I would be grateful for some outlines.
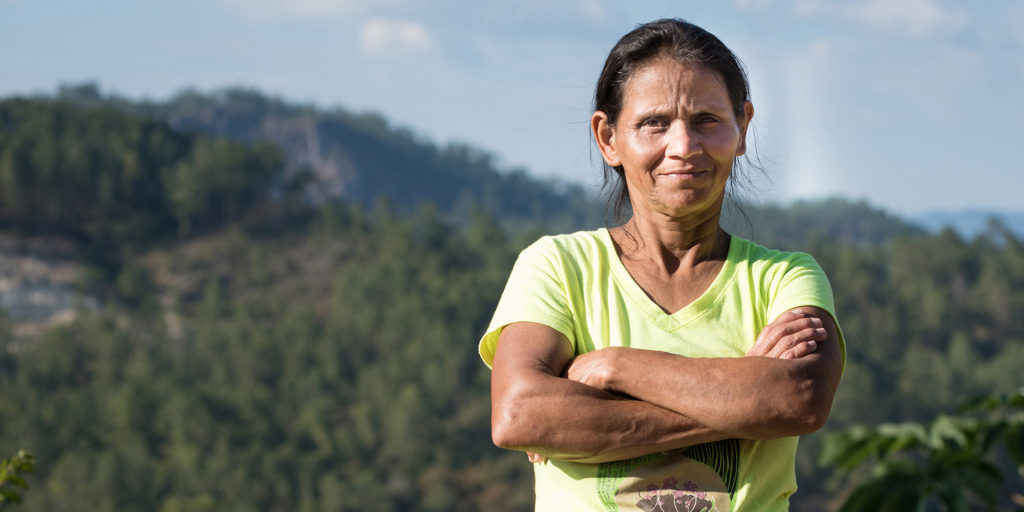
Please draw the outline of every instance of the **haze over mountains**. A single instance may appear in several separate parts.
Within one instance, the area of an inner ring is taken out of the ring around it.
[[[162,119],[175,129],[225,137],[244,142],[269,141],[281,148],[287,163],[287,174],[308,173],[307,192],[313,200],[334,197],[371,204],[378,197],[387,197],[403,210],[427,200],[439,206],[446,215],[464,216],[472,203],[514,224],[525,218],[544,218],[553,229],[570,229],[601,224],[606,218],[601,192],[570,182],[535,178],[526,170],[501,168],[496,157],[485,149],[459,144],[439,146],[430,140],[430,134],[419,134],[400,127],[401,120],[389,120],[371,113],[353,113],[340,108],[325,109],[291,102],[245,88],[227,88],[206,94],[186,89],[167,101],[135,101],[103,94],[94,83],[60,86],[54,98],[82,105],[101,104],[144,116]],[[888,218],[936,232],[949,226],[969,239],[984,231],[990,219],[996,219],[1019,235],[1024,234],[1024,212],[975,209],[964,211],[933,211],[904,218],[885,212]],[[747,208],[757,208],[757,200],[746,197]],[[858,211],[883,213],[874,206]],[[838,200],[842,202],[864,204],[862,200]],[[760,205],[772,210],[778,206]],[[823,202],[835,204],[831,197]]]

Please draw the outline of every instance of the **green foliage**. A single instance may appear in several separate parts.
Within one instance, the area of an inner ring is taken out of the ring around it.
[[[119,111],[164,120],[178,130],[246,143],[271,142],[286,156],[286,178],[305,169],[313,171],[303,190],[315,201],[340,199],[369,206],[382,197],[390,199],[397,214],[411,214],[421,202],[435,204],[442,218],[460,225],[479,207],[500,219],[503,225],[518,230],[532,225],[541,218],[550,229],[568,231],[584,226],[597,227],[601,218],[601,203],[580,186],[563,182],[546,182],[530,177],[523,170],[504,168],[497,156],[480,148],[461,143],[438,145],[404,127],[396,127],[377,113],[352,113],[339,108],[327,110],[290,103],[244,88],[227,88],[207,94],[186,90],[164,103],[131,102],[112,96],[102,96],[94,84],[63,87],[59,98],[78,105],[94,106],[100,104]]]
[[[1024,393],[1011,395],[998,395],[974,401],[955,416],[940,415],[927,425],[911,422],[854,427],[829,436],[821,453],[821,463],[837,466],[843,472],[850,472],[869,461],[873,462],[873,470],[869,478],[855,486],[841,509],[845,512],[888,510],[925,510],[932,505],[946,511],[973,510],[980,506],[993,510],[1011,501],[1009,495],[1000,497],[1000,486],[1006,479],[993,457],[993,450],[1001,448],[1002,452],[1011,456],[1015,464],[1014,473],[1024,473]],[[1009,491],[1021,496],[1019,483]]]
[[[279,175],[284,162],[277,148],[265,144],[249,147],[230,141],[180,133],[161,122],[137,118],[104,106],[84,106],[48,100],[11,99],[0,102],[0,228],[34,236],[50,234],[71,237],[84,243],[98,264],[119,263],[124,251],[142,249],[165,237],[215,228],[242,215],[270,195],[272,181]]]
[[[594,201],[579,189],[533,180],[521,172],[498,172],[495,157],[466,145],[434,146],[378,117],[292,105],[245,90],[182,94],[167,103],[134,103],[103,97],[95,87],[68,87],[58,100],[0,101],[0,230],[72,237],[91,261],[108,264],[89,289],[118,299],[38,338],[13,339],[17,321],[0,313],[0,437],[3,451],[29,445],[47,464],[39,469],[27,510],[529,510],[531,468],[520,455],[490,445],[488,375],[475,350],[518,250],[541,234],[593,225]],[[750,207],[731,229],[774,247],[810,251],[829,274],[848,348],[846,371],[826,430],[801,439],[794,510],[821,510],[845,490],[815,463],[820,449],[853,467],[850,479],[867,478],[866,461],[878,461],[886,480],[873,479],[856,500],[882,499],[894,510],[919,503],[976,506],[1004,499],[1011,478],[993,484],[993,467],[1005,476],[1020,464],[1020,427],[985,430],[984,425],[1020,404],[981,402],[961,416],[939,416],[971,396],[1019,389],[1024,342],[1024,244],[996,223],[984,235],[968,241],[951,232],[928,235],[862,203],[833,200],[782,207]],[[344,183],[325,183],[305,151],[315,141],[325,162],[350,173]],[[826,436],[846,432],[845,452]]]
[[[476,211],[460,229],[448,223],[430,206],[402,216],[382,201],[372,210],[340,203],[323,203],[315,219],[300,229],[256,236],[240,225],[129,261],[110,283],[132,300],[54,330],[0,357],[0,383],[13,398],[0,402],[0,437],[30,446],[48,463],[26,508],[46,511],[84,496],[92,510],[360,510],[370,495],[380,510],[528,510],[531,502],[529,466],[521,456],[489,445],[488,373],[476,356],[475,343],[491,314],[517,251],[537,233],[510,238],[491,216]],[[876,490],[894,500],[913,500],[922,480],[940,490],[970,484],[970,504],[985,504],[992,463],[1003,472],[1010,443],[987,445],[992,459],[965,456],[958,447],[983,446],[978,424],[992,403],[978,403],[970,421],[955,418],[913,427],[979,390],[1013,389],[1024,352],[1020,345],[1021,319],[1000,314],[1003,300],[1016,301],[1014,294],[988,293],[980,288],[1004,280],[1012,288],[1022,282],[1022,251],[1014,238],[993,246],[984,240],[966,241],[942,235],[895,239],[880,247],[832,247],[814,251],[831,275],[849,348],[847,370],[827,432],[869,421],[901,421],[881,429],[882,440],[869,443],[871,429],[849,431],[861,462],[891,452],[895,454]],[[801,442],[800,483],[793,507],[840,491],[813,462],[824,435],[813,435]],[[901,453],[946,445],[949,456],[903,460]],[[931,473],[914,472],[923,459],[930,461]]]
[[[6,459],[0,460],[0,505],[7,503],[21,503],[22,499],[19,491],[13,488],[20,488],[23,490],[27,490],[29,486],[22,475],[32,473],[35,468],[35,457],[31,453],[24,450],[19,450],[16,454]]]
[[[186,235],[192,233],[194,226],[203,227],[219,225],[225,219],[238,219],[249,208],[267,195],[271,181],[283,166],[280,154],[273,146],[263,144],[248,148],[224,139],[200,139],[196,140],[188,156],[171,167],[164,168],[161,177],[167,193],[166,201],[177,222],[179,232]]]
[[[723,214],[723,224],[727,230],[758,242],[767,247],[795,250],[813,250],[820,244],[850,246],[856,248],[867,248],[881,246],[896,238],[923,235],[923,231],[885,212],[873,208],[863,201],[852,201],[834,196],[825,200],[799,201],[787,206],[746,204],[729,204]]]
[[[42,484],[26,504],[26,510],[53,510],[76,502],[91,510],[364,510],[370,499],[377,510],[524,510],[530,507],[529,465],[517,454],[501,452],[489,444],[488,372],[475,353],[474,341],[488,320],[516,252],[491,218],[476,214],[464,230],[452,229],[427,207],[410,217],[397,217],[384,206],[370,212],[338,205],[308,231],[279,238],[254,239],[237,229],[196,241],[153,264],[154,282],[145,287],[177,298],[173,307],[183,326],[176,336],[167,328],[165,316],[110,311],[84,316],[11,354],[13,361],[0,380],[10,399],[0,403],[0,436],[38,447],[38,456],[52,462],[38,475]]]

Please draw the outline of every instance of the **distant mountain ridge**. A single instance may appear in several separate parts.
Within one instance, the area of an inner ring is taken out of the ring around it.
[[[340,108],[326,109],[286,102],[249,89],[229,88],[207,94],[186,90],[164,102],[137,102],[101,95],[95,84],[62,87],[56,98],[79,104],[99,104],[166,121],[174,129],[228,138],[248,143],[269,141],[281,148],[286,160],[286,175],[307,173],[309,198],[314,202],[339,198],[369,205],[384,197],[400,212],[411,212],[420,202],[433,202],[444,216],[456,220],[466,217],[473,208],[481,208],[514,224],[539,219],[558,227],[595,226],[600,223],[602,208],[580,185],[532,178],[520,169],[500,169],[492,153],[461,143],[440,147],[408,130],[394,127],[377,114],[354,114]]]
[[[910,221],[933,233],[949,227],[965,238],[972,238],[985,233],[989,226],[991,221],[997,221],[1007,228],[1018,237],[1024,237],[1024,210],[1018,211],[996,211],[977,208],[975,209],[931,211],[909,217]]]
[[[61,87],[54,99],[76,105],[108,107],[146,119],[160,120],[176,131],[226,138],[249,144],[267,141],[280,148],[285,166],[275,183],[304,183],[306,195],[311,204],[338,199],[370,205],[385,198],[397,212],[412,212],[420,203],[434,203],[443,217],[459,222],[477,209],[500,218],[506,226],[531,226],[542,222],[547,230],[561,232],[605,225],[605,201],[596,193],[577,184],[536,178],[519,169],[499,169],[496,156],[485,150],[461,144],[438,145],[375,114],[354,114],[341,108],[328,109],[288,102],[250,89],[228,88],[208,93],[186,90],[165,101],[135,101],[102,94],[94,84]],[[728,208],[723,222],[730,231],[768,245],[783,248],[798,248],[811,235],[861,246],[876,245],[894,237],[918,235],[935,226],[918,218],[906,220],[861,201],[832,198],[816,201],[802,201],[783,206],[743,202],[740,210]]]

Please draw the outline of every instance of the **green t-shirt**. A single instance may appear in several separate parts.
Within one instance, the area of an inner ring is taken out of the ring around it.
[[[486,364],[491,366],[502,327],[515,322],[532,322],[547,325],[567,336],[577,355],[611,345],[665,351],[689,357],[741,357],[751,348],[762,328],[788,309],[803,306],[817,306],[835,316],[831,289],[824,273],[811,256],[803,253],[774,251],[732,236],[726,261],[708,290],[685,308],[668,315],[644,293],[621,263],[607,230],[601,230],[542,238],[521,252],[478,351]],[[796,436],[767,441],[729,439],[612,463],[588,464],[552,460],[535,465],[537,511],[735,510],[776,511],[788,509],[788,497],[796,491],[795,470]]]

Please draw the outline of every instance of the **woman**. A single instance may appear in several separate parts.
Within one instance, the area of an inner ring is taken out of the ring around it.
[[[819,429],[827,418],[844,363],[844,343],[835,319],[831,291],[821,268],[807,254],[772,251],[724,232],[718,223],[733,162],[746,151],[746,132],[753,114],[745,75],[735,56],[712,34],[681,20],[662,20],[643,25],[623,37],[610,53],[597,85],[591,129],[606,165],[613,169],[633,216],[615,228],[541,238],[520,254],[479,351],[492,370],[492,435],[497,446],[527,452],[535,465],[537,510],[785,510],[796,487],[794,471],[797,436]]]

